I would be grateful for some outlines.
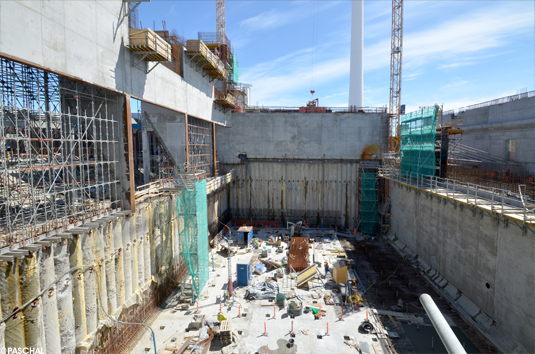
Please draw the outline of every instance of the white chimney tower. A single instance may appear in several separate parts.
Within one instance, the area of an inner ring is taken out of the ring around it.
[[[352,0],[351,40],[350,72],[349,102],[349,106],[363,107],[363,49],[364,29],[363,4],[364,0]]]

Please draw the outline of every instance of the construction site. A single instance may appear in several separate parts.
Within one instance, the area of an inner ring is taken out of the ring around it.
[[[446,111],[438,104],[405,113],[402,98],[403,0],[392,0],[389,107],[363,107],[363,1],[352,1],[351,54],[350,101],[346,107],[322,107],[316,98],[299,107],[263,107],[251,104],[252,85],[241,81],[238,55],[225,31],[225,0],[206,2],[206,13],[215,12],[215,32],[198,32],[197,38],[185,38],[165,25],[142,26],[139,11],[152,5],[149,1],[79,1],[39,0],[0,2],[0,353],[96,354],[285,353],[534,353],[535,345],[535,90]],[[29,31],[22,18],[30,19],[39,29]]]

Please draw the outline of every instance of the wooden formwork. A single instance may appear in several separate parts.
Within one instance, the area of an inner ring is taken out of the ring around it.
[[[299,272],[305,269],[309,266],[308,256],[309,244],[307,237],[303,237],[293,236],[291,239],[290,246],[288,264],[290,266],[297,272]]]
[[[167,42],[151,29],[130,29],[129,35],[130,41],[128,48],[133,51],[137,52],[141,55],[147,54],[144,60],[153,61],[168,61],[171,57],[171,46]]]

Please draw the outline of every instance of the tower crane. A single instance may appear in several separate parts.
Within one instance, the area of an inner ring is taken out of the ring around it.
[[[225,0],[216,0],[216,30],[217,40],[218,44],[226,44],[225,27]]]
[[[399,151],[400,133],[401,88],[402,70],[402,56],[403,34],[403,0],[392,0],[392,21],[390,71],[390,89],[389,112],[390,117],[389,134],[389,149],[392,151]]]

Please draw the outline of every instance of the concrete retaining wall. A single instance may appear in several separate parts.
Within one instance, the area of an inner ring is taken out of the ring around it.
[[[245,152],[249,157],[262,158],[301,158],[360,159],[365,147],[374,144],[380,145],[382,141],[387,135],[388,114],[334,113],[232,113],[232,128],[216,127],[217,153],[222,163],[234,163],[239,162],[237,156],[239,152]]]
[[[462,127],[465,131],[462,137],[462,144],[479,149],[500,157],[505,158],[506,146],[506,140],[516,140],[516,156],[515,161],[523,163],[527,170],[535,172],[535,97],[531,97],[514,101],[466,111],[458,113],[458,119],[463,120]]]
[[[291,159],[270,161],[253,159],[249,161],[248,167],[245,163],[231,166],[237,170],[237,179],[231,183],[230,198],[230,207],[232,219],[245,219],[276,220],[284,222],[308,221],[311,225],[340,226],[355,228],[358,217],[358,161],[330,160],[308,160],[296,161]]]
[[[511,222],[507,225],[478,210],[450,202],[445,202],[446,198],[432,197],[423,192],[417,193],[417,189],[390,182],[390,195],[392,203],[391,220],[391,236],[396,237],[424,261],[441,274],[452,285],[460,291],[455,298],[468,300],[494,320],[499,328],[530,352],[535,352],[535,342],[533,332],[535,325],[534,309],[535,305],[535,277],[533,269],[535,260],[535,244],[533,232],[523,234],[522,230]],[[478,311],[468,310],[478,317]]]

